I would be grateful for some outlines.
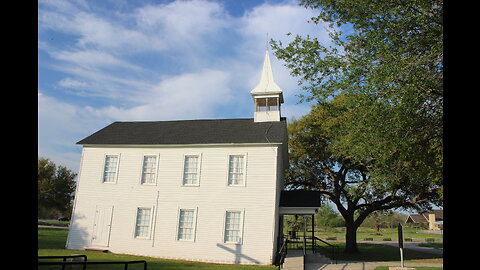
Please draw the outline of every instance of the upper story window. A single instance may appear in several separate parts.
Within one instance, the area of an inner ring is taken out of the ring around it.
[[[117,175],[119,159],[119,155],[106,155],[105,158],[103,180],[104,183],[115,183]]]
[[[279,98],[277,97],[270,97],[266,98],[255,98],[256,111],[258,112],[261,111],[279,111]]]
[[[184,158],[183,179],[183,185],[186,186],[190,185],[191,186],[198,186],[199,184],[199,173],[200,155],[185,155]]]
[[[245,163],[245,155],[229,155],[228,184],[230,186],[243,186],[245,183],[245,172],[246,168]]]
[[[141,183],[144,184],[155,184],[156,182],[157,161],[158,156],[154,155],[145,155],[143,158],[143,163],[142,176]]]

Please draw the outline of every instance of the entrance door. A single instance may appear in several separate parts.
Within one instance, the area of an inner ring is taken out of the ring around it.
[[[97,246],[105,246],[105,247],[109,245],[109,240],[112,220],[113,210],[113,206],[101,206],[97,205],[95,214],[93,230],[92,239],[92,245]]]

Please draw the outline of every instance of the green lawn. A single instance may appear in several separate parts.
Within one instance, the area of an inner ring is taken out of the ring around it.
[[[336,256],[337,260],[350,261],[400,261],[400,256],[398,247],[386,245],[363,243],[357,243],[359,251],[359,253],[353,254],[342,253],[345,246],[345,242],[332,242],[330,243],[336,246]],[[443,263],[443,257],[438,255],[416,251],[408,249],[404,249],[404,260],[411,262],[420,262]],[[320,249],[320,253],[330,257],[330,248]],[[323,243],[322,247],[327,247]]]
[[[400,256],[398,247],[387,245],[364,243],[357,243],[359,253],[353,254],[348,254],[343,252],[345,246],[345,242],[335,242],[329,241],[329,243],[335,246],[335,258],[339,261],[400,261]],[[404,249],[404,260],[410,262],[442,263],[444,258],[440,255],[431,254],[408,249]],[[316,243],[321,246],[316,251],[332,259],[332,248],[322,243]],[[301,249],[301,243],[298,245],[291,243],[288,247],[294,249],[296,246]],[[311,244],[307,243],[307,249],[311,249]]]
[[[437,249],[442,250],[443,250],[443,243],[422,243],[420,244],[419,245],[419,246],[424,247],[428,247]]]
[[[364,240],[366,238],[371,238],[375,241],[383,241],[384,238],[389,238],[393,241],[398,241],[398,233],[397,228],[381,228],[379,233],[376,229],[364,227],[360,227],[357,231],[357,240],[360,241]],[[405,227],[403,229],[404,239],[410,238],[415,242],[427,242],[427,239],[432,239],[436,243],[443,243],[443,236],[440,234],[418,233],[424,229],[420,229]],[[345,240],[345,228],[340,227],[338,228],[330,228],[325,231],[315,232],[315,236],[327,241],[333,241],[326,239],[334,237],[337,240]],[[307,235],[311,236],[311,232],[307,232]],[[303,232],[299,232],[299,235],[303,235]],[[284,233],[287,234],[286,230]]]
[[[38,231],[38,256],[70,255],[75,254],[80,254],[87,255],[89,261],[100,260],[124,261],[127,260],[146,260],[148,265],[148,270],[184,270],[203,269],[250,270],[258,270],[277,269],[273,266],[239,265],[205,263],[176,260],[159,259],[157,258],[119,254],[95,252],[93,251],[68,250],[64,249],[67,237],[68,230],[39,228]],[[88,267],[89,270],[111,269],[123,269],[123,265],[119,265],[114,267],[111,265],[97,266],[93,267],[93,265]],[[43,266],[38,268],[40,270],[61,269],[60,265],[56,267],[48,266],[50,267]],[[132,264],[127,268],[132,270],[141,269],[141,265],[136,265]]]
[[[439,267],[414,267],[415,269],[420,270],[443,270],[443,268]],[[389,266],[379,266],[381,267],[377,267],[373,270],[389,270]]]
[[[170,269],[174,270],[195,269],[207,269],[258,270],[277,269],[272,266],[238,265],[204,263],[176,260],[171,260],[137,256],[120,254],[104,253],[89,251],[65,250],[65,246],[68,230],[40,228],[38,230],[38,256],[83,254],[88,256],[88,260],[147,260],[149,270],[161,270]],[[337,246],[337,260],[354,261],[399,261],[399,252],[397,247],[364,243],[358,243],[360,253],[356,254],[343,254],[343,250],[346,243],[337,241],[327,241]],[[420,262],[443,263],[443,259],[441,256],[405,249],[403,254],[406,262]],[[128,269],[140,269],[140,265],[131,265]],[[319,251],[329,257],[329,249]],[[40,267],[38,270],[57,269],[61,268],[48,268]],[[106,267],[102,268],[97,267],[93,268],[89,267],[88,269],[100,270],[98,269],[107,269]],[[108,269],[113,269],[110,264]],[[436,268],[424,268],[427,269],[438,269]],[[120,267],[117,269],[124,269]]]

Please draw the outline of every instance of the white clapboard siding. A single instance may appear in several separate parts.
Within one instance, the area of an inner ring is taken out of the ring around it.
[[[283,185],[283,160],[281,145],[266,145],[174,147],[102,147],[84,146],[74,208],[67,245],[67,249],[84,249],[90,247],[102,247],[93,245],[92,240],[95,217],[98,208],[113,207],[109,234],[106,249],[116,253],[123,253],[167,258],[226,263],[271,264],[275,252],[278,223],[278,205],[280,191]],[[242,245],[223,243],[224,232],[225,213],[228,209],[242,211],[244,223]],[[196,209],[196,229],[194,241],[177,241],[178,212],[180,208]],[[229,154],[246,154],[246,186],[232,187],[227,185]],[[201,154],[200,182],[199,186],[186,187],[182,185],[184,154]],[[151,207],[154,211],[150,237],[146,239],[139,239],[134,237],[137,207]],[[145,154],[159,155],[157,185],[141,185],[142,160]],[[104,161],[107,154],[120,154],[117,178],[115,183],[102,183]]]

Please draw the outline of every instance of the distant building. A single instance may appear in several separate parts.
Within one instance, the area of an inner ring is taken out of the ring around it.
[[[410,224],[428,224],[428,229],[431,230],[443,230],[443,210],[434,210],[431,212],[427,212],[419,214],[412,214],[408,216],[405,222],[405,223]]]

